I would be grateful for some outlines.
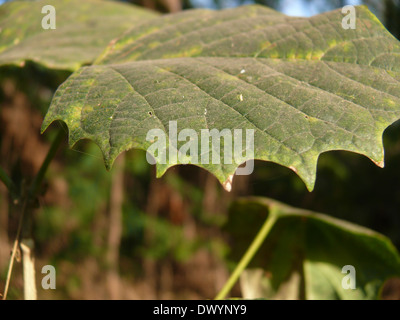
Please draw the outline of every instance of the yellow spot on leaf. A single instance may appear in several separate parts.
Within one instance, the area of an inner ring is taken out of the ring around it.
[[[392,107],[396,105],[396,104],[392,99],[386,98],[385,97],[384,102],[390,106],[392,106]]]
[[[334,39],[333,39],[329,41],[328,44],[330,48],[335,47],[337,45],[337,41]]]
[[[152,49],[160,45],[161,43],[159,41],[155,41],[149,44],[148,45],[149,48]]]
[[[312,55],[312,60],[322,60],[320,59],[324,56],[325,52],[321,51],[314,51]]]
[[[274,59],[278,59],[280,56],[278,51],[273,51],[275,52],[271,52],[269,55],[270,58]]]
[[[196,46],[191,48],[190,48],[183,51],[174,53],[170,53],[163,55],[163,58],[168,59],[172,58],[187,57],[191,57],[199,55],[202,51],[202,49],[200,46]]]

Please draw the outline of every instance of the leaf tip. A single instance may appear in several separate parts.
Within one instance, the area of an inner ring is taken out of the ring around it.
[[[383,168],[384,168],[384,160],[378,161],[372,160],[378,167]]]
[[[230,192],[232,189],[232,185],[233,177],[234,175],[232,174],[228,176],[228,178],[223,184],[224,189],[228,192]]]
[[[290,169],[296,173],[297,175],[298,171],[294,166],[289,166],[289,170]]]

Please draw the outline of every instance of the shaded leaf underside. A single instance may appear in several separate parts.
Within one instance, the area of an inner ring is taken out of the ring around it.
[[[101,147],[108,168],[122,151],[132,148],[147,149],[151,143],[145,140],[149,129],[159,128],[169,133],[169,121],[177,120],[178,131],[189,127],[200,134],[201,129],[255,129],[254,158],[274,162],[288,167],[297,172],[311,191],[315,181],[317,159],[322,152],[342,149],[366,155],[378,165],[383,166],[382,134],[385,128],[400,117],[400,45],[365,7],[357,7],[357,26],[355,30],[344,30],[341,25],[343,16],[339,10],[308,18],[291,18],[261,6],[246,6],[240,8],[218,11],[196,10],[170,15],[141,24],[110,45],[93,66],[82,68],[72,75],[58,90],[43,124],[43,130],[54,120],[64,120],[70,129],[70,145],[81,139],[92,139]],[[198,164],[212,173],[223,183],[235,172],[238,164],[223,164],[218,165]],[[173,161],[166,164],[157,164],[157,175],[161,176],[168,168],[178,163]]]
[[[251,241],[254,234],[272,210],[277,214],[278,220],[249,266],[247,277],[240,280],[245,287],[252,276],[259,280],[251,286],[253,297],[245,296],[243,298],[297,299],[378,299],[381,287],[386,279],[400,276],[400,256],[388,238],[367,228],[362,227],[318,213],[291,207],[267,198],[245,198],[237,201],[231,206],[228,224],[224,227],[230,234],[236,250],[232,252],[231,259],[238,260]],[[353,266],[355,270],[355,289],[351,290],[342,287],[342,280],[347,274],[342,272],[342,268],[347,265]]]
[[[126,29],[158,15],[138,7],[109,1],[89,0],[85,1],[75,0],[43,0],[41,1],[14,1],[0,5],[0,65],[11,64],[22,65],[27,59],[50,68],[61,69],[77,69],[84,64],[90,64],[104,49],[110,41],[123,33]],[[42,20],[48,13],[42,13],[42,8],[46,5],[54,6],[56,14],[56,29],[42,29]]]

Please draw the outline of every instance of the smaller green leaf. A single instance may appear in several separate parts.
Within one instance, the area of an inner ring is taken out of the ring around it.
[[[230,258],[236,261],[240,259],[239,255],[245,252],[253,237],[272,209],[277,214],[279,218],[246,271],[242,274],[241,283],[245,298],[290,299],[375,299],[379,297],[380,290],[383,284],[388,278],[400,276],[400,256],[388,238],[369,229],[359,226],[318,213],[294,208],[266,198],[247,198],[235,202],[231,207],[229,218],[226,228],[232,237],[232,252]],[[355,270],[355,289],[347,289],[342,286],[342,281],[349,273],[342,273],[342,268],[347,265],[354,266]]]
[[[130,28],[139,24],[143,21],[157,17],[156,13],[131,5],[109,1],[89,0],[85,1],[75,0],[43,0],[39,1],[14,1],[0,5],[0,65],[14,64],[23,65],[25,61],[30,60],[50,68],[74,70],[85,64],[90,64],[102,52],[109,42]],[[42,13],[42,8],[46,5],[52,5],[55,9],[55,15],[56,29],[43,29],[42,20],[49,12]]]

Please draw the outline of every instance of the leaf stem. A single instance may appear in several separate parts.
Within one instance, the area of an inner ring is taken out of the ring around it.
[[[15,186],[12,180],[11,179],[4,170],[0,167],[0,180],[3,181],[3,182],[11,194],[13,194],[15,191]]]
[[[14,261],[20,242],[21,231],[24,224],[24,218],[25,216],[31,201],[36,196],[50,163],[54,157],[56,153],[59,146],[60,146],[64,136],[63,128],[60,128],[54,140],[53,141],[44,161],[43,162],[30,187],[26,195],[24,195],[24,200],[22,205],[21,214],[19,220],[17,232],[14,242],[10,260],[8,269],[3,297],[3,300],[6,300],[13,267]]]
[[[44,161],[43,162],[41,167],[35,177],[28,191],[28,197],[31,199],[36,196],[37,193],[42,182],[49,165],[54,157],[64,137],[64,133],[63,128],[60,128],[57,133],[56,137],[52,143]]]
[[[235,269],[228,280],[220,291],[215,298],[215,300],[220,300],[224,299],[235,284],[239,278],[241,274],[248,265],[260,247],[274,225],[278,217],[278,213],[272,207],[268,216],[262,227],[245,253],[242,257]]]

